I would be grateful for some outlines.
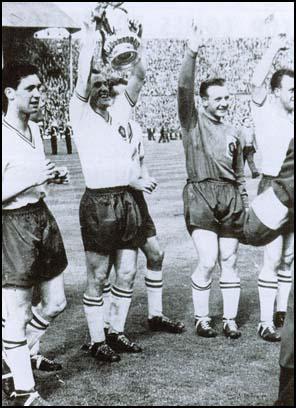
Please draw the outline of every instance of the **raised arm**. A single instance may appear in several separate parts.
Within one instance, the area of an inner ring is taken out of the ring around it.
[[[194,97],[195,72],[198,49],[201,39],[201,33],[199,29],[198,31],[197,25],[193,23],[190,37],[188,41],[188,45],[182,65],[178,83],[178,109],[180,122],[182,127],[188,130],[193,125],[192,121],[196,122],[196,113]]]
[[[146,73],[147,65],[146,61],[146,57],[144,55],[143,50],[141,53],[141,57],[137,64],[134,67],[130,77],[128,83],[126,90],[131,100],[134,105],[137,103],[139,95],[144,84]]]
[[[95,50],[97,43],[100,38],[100,31],[95,31],[94,27],[84,22],[85,28],[85,34],[82,40],[81,46],[78,63],[78,77],[76,87],[76,92],[82,97],[87,99],[89,97],[90,89],[90,81],[92,66],[92,62]]]
[[[275,58],[279,51],[288,49],[287,45],[286,34],[278,34],[272,41],[270,46],[263,56],[261,60],[255,68],[251,82],[252,92],[252,99],[256,104],[261,105],[263,104],[266,98],[267,94],[266,79],[272,67],[272,64]]]

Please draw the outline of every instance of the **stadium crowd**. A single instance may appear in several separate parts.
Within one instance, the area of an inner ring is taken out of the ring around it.
[[[144,42],[144,48],[147,56],[148,66],[146,81],[135,112],[135,118],[146,132],[148,128],[156,128],[158,134],[162,127],[169,131],[179,131],[179,125],[177,113],[177,83],[185,48],[185,41],[174,39],[153,39]],[[249,101],[249,83],[254,68],[268,46],[270,39],[250,38],[209,38],[203,48],[196,77],[196,87],[197,91],[201,81],[213,76],[226,78],[233,96],[233,101],[228,118],[234,125],[240,126],[244,117],[249,117],[250,112]],[[23,55],[25,59],[32,61],[40,68],[42,78],[47,91],[47,96],[43,134],[47,134],[52,126],[64,127],[69,121],[69,102],[71,95],[69,76],[69,40],[44,40],[32,39],[32,40],[14,44],[15,48],[21,47],[22,51],[14,50],[13,55]],[[79,41],[75,40],[72,47],[73,55],[73,82],[76,82],[79,47]],[[274,64],[274,71],[280,66],[293,67],[293,59],[287,60],[287,53],[280,53]]]

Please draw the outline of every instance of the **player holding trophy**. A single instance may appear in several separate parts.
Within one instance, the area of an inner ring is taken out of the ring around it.
[[[121,351],[135,353],[141,352],[141,348],[130,340],[124,333],[124,327],[132,297],[133,285],[137,269],[137,260],[138,248],[142,246],[144,238],[141,233],[142,219],[141,212],[131,192],[130,183],[133,165],[129,146],[121,136],[121,127],[125,127],[131,109],[136,103],[145,78],[145,69],[142,63],[137,49],[133,46],[133,50],[137,56],[132,63],[129,58],[129,64],[133,67],[126,90],[117,103],[121,104],[114,114],[109,111],[112,101],[112,82],[102,71],[102,56],[100,52],[94,57],[98,37],[101,38],[104,56],[119,69],[127,69],[127,59],[124,54],[132,47],[130,40],[132,34],[121,37],[118,33],[126,32],[120,27],[112,27],[113,34],[109,34],[103,27],[110,25],[108,5],[100,4],[93,14],[93,21],[99,29],[95,31],[86,24],[86,36],[80,53],[77,85],[70,106],[70,116],[73,129],[73,134],[79,154],[86,185],[86,190],[80,202],[80,219],[82,238],[86,256],[87,282],[83,300],[84,308],[92,344],[91,353],[96,359],[111,362],[120,361],[120,356],[116,353]],[[105,342],[104,323],[103,293],[110,262],[115,259],[116,295],[112,300],[109,334],[112,334],[112,348]],[[126,14],[113,6],[109,8],[126,16]],[[120,46],[113,43],[113,39],[120,42]],[[154,189],[154,185],[150,185],[142,187]],[[139,45],[141,39],[137,36]]]

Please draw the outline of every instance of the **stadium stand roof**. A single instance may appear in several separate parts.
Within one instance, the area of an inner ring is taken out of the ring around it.
[[[33,32],[48,28],[65,28],[71,33],[77,32],[81,29],[68,15],[52,2],[2,2],[2,29],[7,30],[16,30]]]

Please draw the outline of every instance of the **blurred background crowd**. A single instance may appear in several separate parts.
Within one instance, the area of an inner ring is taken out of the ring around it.
[[[144,40],[144,48],[146,53],[148,66],[146,81],[134,114],[135,118],[141,125],[145,133],[152,128],[158,134],[162,128],[167,132],[180,132],[177,111],[177,84],[186,44],[184,40],[164,39]],[[198,91],[200,82],[210,77],[221,77],[226,79],[232,95],[232,101],[228,119],[236,126],[240,126],[244,118],[250,116],[250,96],[249,83],[255,67],[270,43],[270,39],[254,38],[210,38],[200,50],[200,55],[197,66],[196,79],[196,87]],[[59,135],[63,135],[64,130],[69,124],[69,102],[71,95],[69,75],[69,69],[70,57],[68,40],[55,40],[51,39],[41,40],[36,38],[25,41],[14,42],[14,55],[20,55],[38,66],[45,86],[46,96],[45,118],[41,125],[43,137],[49,137],[51,127],[57,128]],[[279,53],[274,65],[274,71],[280,67],[293,67],[293,52]],[[72,44],[74,85],[77,75],[77,66],[79,51],[79,41],[75,40]],[[290,46],[293,47],[293,41],[290,39]],[[199,100],[197,96],[197,105]]]

